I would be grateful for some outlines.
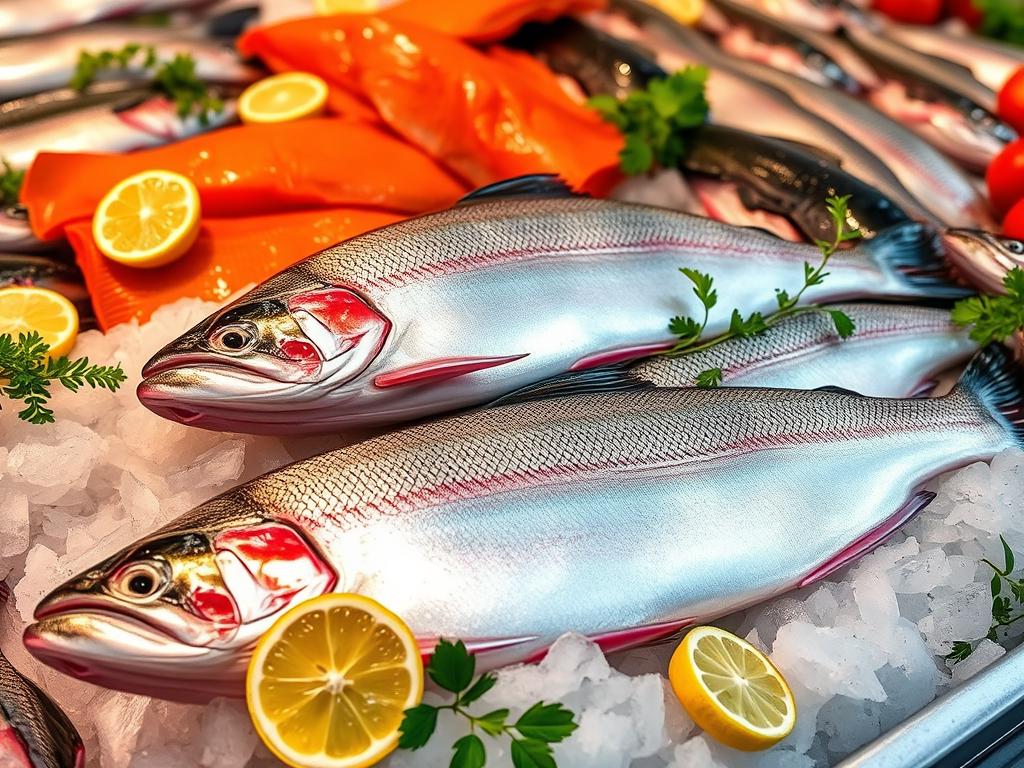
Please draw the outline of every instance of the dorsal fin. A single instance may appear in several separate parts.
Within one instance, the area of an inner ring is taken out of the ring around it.
[[[553,174],[533,174],[506,179],[474,190],[458,201],[457,205],[479,202],[485,200],[520,197],[543,198],[554,198],[586,196],[573,190],[563,179]]]
[[[612,392],[629,392],[653,389],[654,385],[633,375],[631,369],[635,361],[629,363],[597,368],[563,374],[541,382],[521,388],[488,404],[487,408],[531,402],[572,395]]]

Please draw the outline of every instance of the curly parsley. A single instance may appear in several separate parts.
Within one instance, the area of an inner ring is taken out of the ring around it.
[[[1003,341],[1024,327],[1024,271],[1019,267],[1014,267],[1004,276],[1003,284],[1007,294],[998,296],[975,296],[957,302],[952,312],[952,321],[960,326],[971,327],[970,338],[982,345],[995,341]]]

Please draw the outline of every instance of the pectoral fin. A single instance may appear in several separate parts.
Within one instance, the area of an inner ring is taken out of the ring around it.
[[[433,381],[441,381],[514,362],[528,356],[525,354],[511,356],[493,357],[463,357],[443,358],[415,364],[378,375],[374,379],[375,386],[382,389],[412,384],[421,384]]]

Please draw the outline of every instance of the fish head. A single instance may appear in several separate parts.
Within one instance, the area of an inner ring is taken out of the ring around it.
[[[56,588],[37,605],[34,623],[25,630],[24,642],[29,651],[43,662],[73,676],[108,687],[181,700],[204,700],[214,696],[236,693],[251,649],[282,611],[307,599],[333,590],[339,573],[295,525],[261,516],[230,516],[239,506],[217,498],[192,513],[220,515],[226,523],[215,528],[163,529],[101,562]]]
[[[986,169],[994,157],[1004,150],[1007,145],[1018,138],[1017,132],[993,113],[978,105],[962,102],[959,109],[950,109],[940,105],[929,108],[932,128],[939,134],[939,138],[947,143],[946,149],[962,162],[979,171]]]
[[[983,230],[959,229],[951,229],[944,232],[942,237],[950,260],[958,272],[983,291],[990,293],[1000,293],[1005,291],[1003,280],[1007,272],[1016,267],[1024,267],[1024,241],[991,233]]]
[[[184,423],[218,430],[259,431],[252,426],[272,421],[286,425],[302,419],[295,412],[321,408],[324,395],[345,390],[379,355],[392,323],[355,290],[311,280],[273,280],[204,320],[159,351],[143,369],[143,379],[137,390],[140,401],[159,415]]]

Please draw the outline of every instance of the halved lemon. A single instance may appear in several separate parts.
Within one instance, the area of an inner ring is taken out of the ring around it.
[[[672,656],[669,666],[669,679],[678,698],[692,718],[706,733],[727,746],[746,751],[766,749],[785,738],[792,730],[796,721],[796,708],[794,699],[786,681],[766,656],[748,642],[716,627],[702,626],[693,629],[686,635]]]
[[[142,172],[120,182],[102,199],[93,217],[93,236],[98,248],[111,259],[130,266],[148,268],[161,266],[183,256],[194,243],[199,231],[200,201],[198,190],[190,179],[175,172],[154,169]]]
[[[286,764],[298,768],[359,768],[372,765],[396,748],[404,710],[419,704],[423,691],[423,666],[415,637],[402,620],[375,601],[359,595],[336,593],[321,596],[296,606],[281,616],[260,640],[250,662],[246,684],[248,709],[258,733],[271,751]]]
[[[350,13],[374,13],[380,10],[383,4],[381,0],[315,0],[314,7],[317,14],[324,15],[328,15]]]
[[[0,334],[11,334],[15,340],[20,333],[27,333],[33,330],[38,331],[50,348],[48,355],[54,358],[69,354],[77,337],[79,322],[77,310],[69,300],[60,294],[50,290],[37,287],[12,286],[0,289]]]
[[[292,121],[322,113],[327,100],[328,87],[325,81],[315,75],[304,72],[288,72],[265,78],[248,87],[239,97],[238,108],[241,119],[246,123],[275,123]]]
[[[700,19],[704,11],[704,0],[646,0],[652,5],[673,18],[680,23],[691,26],[696,24]]]

